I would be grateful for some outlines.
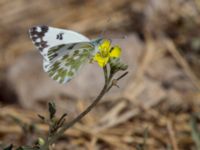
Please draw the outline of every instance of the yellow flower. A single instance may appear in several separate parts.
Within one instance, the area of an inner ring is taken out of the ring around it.
[[[99,52],[94,56],[93,60],[97,62],[98,63],[100,67],[104,67],[108,62],[110,59],[111,58],[116,58],[120,57],[121,53],[121,48],[118,46],[111,47],[111,42],[109,40],[105,40],[101,43],[103,44],[100,44],[98,48],[99,50]]]

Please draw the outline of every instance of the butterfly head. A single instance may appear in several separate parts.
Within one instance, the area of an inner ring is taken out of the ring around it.
[[[98,45],[102,44],[102,43],[104,39],[101,37],[99,37],[91,41],[94,46],[98,46]]]

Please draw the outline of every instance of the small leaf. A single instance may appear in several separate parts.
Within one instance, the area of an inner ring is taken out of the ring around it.
[[[124,71],[128,69],[128,65],[124,64],[121,63],[119,67],[119,71],[120,70]]]
[[[49,116],[51,120],[55,117],[56,110],[56,106],[54,102],[50,102],[48,103],[49,109]]]
[[[59,129],[61,127],[65,121],[65,117],[67,116],[67,113],[64,113],[60,118],[57,123]]]
[[[110,61],[110,65],[112,73],[116,73],[118,71],[123,71],[127,70],[128,67],[129,66],[121,62],[119,58],[112,58]]]
[[[38,144],[41,146],[45,144],[44,138],[43,140],[40,136],[38,139]]]
[[[45,121],[45,117],[39,114],[36,115],[43,121]]]

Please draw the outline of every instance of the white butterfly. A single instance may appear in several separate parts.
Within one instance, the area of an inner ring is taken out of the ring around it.
[[[59,82],[60,83],[65,83],[71,80],[71,79],[81,67],[81,66],[87,62],[97,53],[98,49],[98,45],[102,42],[102,38],[100,38],[93,40],[88,39],[88,38],[81,34],[70,30],[67,30],[56,28],[45,26],[35,26],[30,29],[29,32],[31,38],[36,47],[38,48],[44,59],[43,60],[43,65],[44,71],[48,73],[51,78]]]

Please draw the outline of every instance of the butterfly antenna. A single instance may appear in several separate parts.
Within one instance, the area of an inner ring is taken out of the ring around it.
[[[115,38],[111,38],[115,40],[119,40],[123,39],[124,40],[125,38],[126,40],[128,36],[127,35],[123,35]]]

